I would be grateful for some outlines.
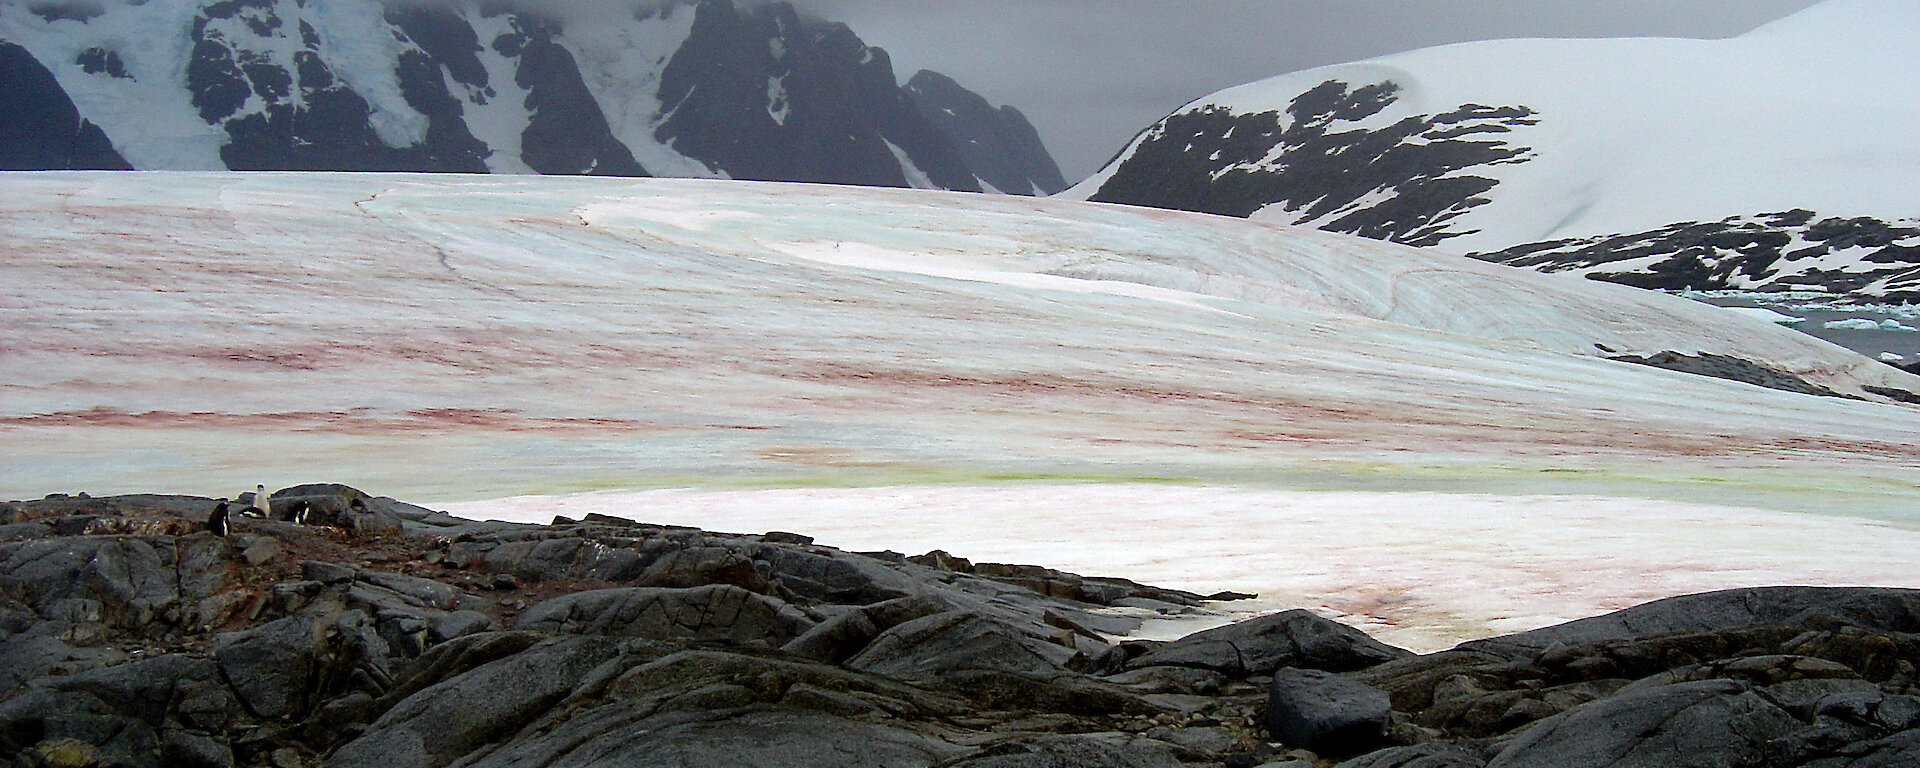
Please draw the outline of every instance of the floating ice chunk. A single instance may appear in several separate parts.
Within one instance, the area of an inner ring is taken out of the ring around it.
[[[1725,307],[1729,310],[1752,318],[1783,325],[1794,325],[1806,322],[1806,318],[1784,314],[1770,309],[1759,307]]]
[[[1825,322],[1824,326],[1829,329],[1859,330],[1863,331],[1920,332],[1920,328],[1906,325],[1898,320],[1890,318],[1878,321],[1868,318],[1853,318],[1851,319]]]
[[[1882,361],[1896,363],[1906,361],[1906,356],[1891,352],[1883,352],[1877,357]]]

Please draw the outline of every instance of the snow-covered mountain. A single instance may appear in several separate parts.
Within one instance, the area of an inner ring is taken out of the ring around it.
[[[1920,145],[1913,141],[1920,101],[1906,95],[1920,79],[1920,5],[1906,0],[1832,0],[1734,39],[1503,40],[1453,45],[1295,73],[1215,93],[1192,103],[1139,134],[1112,164],[1068,192],[1069,197],[1244,216],[1322,228],[1648,287],[1823,290],[1875,301],[1920,301]]]
[[[866,45],[846,26],[802,16],[789,3],[723,0],[537,4],[454,0],[399,3],[376,0],[28,0],[0,4],[0,121],[0,169],[138,168],[164,170],[351,170],[679,176],[816,182],[1034,194],[1064,188],[1057,168],[1024,117],[1008,107],[953,119],[956,103],[986,101],[943,77],[927,72],[915,80],[943,83],[936,92],[899,86],[886,51]],[[997,149],[983,161],[978,145]]]

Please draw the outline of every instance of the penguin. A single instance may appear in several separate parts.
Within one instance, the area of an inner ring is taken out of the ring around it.
[[[245,512],[248,516],[271,519],[271,502],[270,495],[262,483],[256,486],[249,509]]]
[[[297,525],[307,525],[310,511],[310,503],[304,499],[291,503],[288,508],[289,520]]]
[[[230,531],[230,524],[229,520],[230,514],[228,501],[222,500],[215,506],[206,523],[207,530],[217,536],[226,537]]]

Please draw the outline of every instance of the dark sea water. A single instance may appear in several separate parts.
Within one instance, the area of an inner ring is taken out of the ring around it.
[[[1863,305],[1842,303],[1829,296],[1807,293],[1763,293],[1715,291],[1684,293],[1685,297],[1724,307],[1759,307],[1803,320],[1787,326],[1871,357],[1903,365],[1920,362],[1920,305]],[[1851,327],[1861,320],[1868,320],[1880,327],[1871,330]],[[1828,323],[1845,323],[1839,327],[1831,327]],[[1885,356],[1891,354],[1900,358],[1890,360]],[[1898,327],[1885,325],[1891,319]]]

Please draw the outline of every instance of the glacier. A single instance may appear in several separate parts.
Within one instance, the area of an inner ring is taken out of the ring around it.
[[[1907,556],[1919,542],[1919,411],[1877,393],[1920,391],[1919,378],[1759,318],[1668,296],[1307,229],[1154,209],[954,193],[700,180],[281,173],[0,173],[0,364],[0,496],[161,491],[229,495],[261,483],[336,481],[477,516],[534,519],[586,510],[709,527],[801,529],[839,547],[945,548],[972,559],[1008,558],[1197,588],[1262,592],[1239,610],[1307,604],[1416,647],[1536,626],[1684,591],[1775,582],[1917,586]],[[1850,397],[1809,396],[1605,359],[1666,353],[1734,355]]]

